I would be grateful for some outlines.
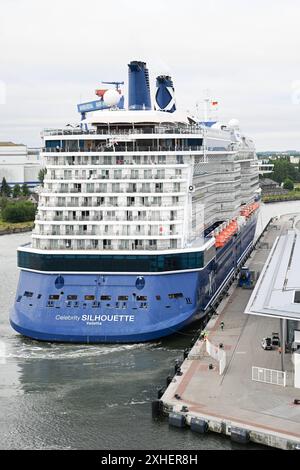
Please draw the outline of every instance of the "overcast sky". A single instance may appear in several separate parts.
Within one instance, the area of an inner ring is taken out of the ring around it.
[[[151,83],[153,91],[157,73],[171,73],[175,85],[178,108],[195,112],[197,101],[201,114],[204,92],[208,89],[211,97],[219,101],[219,120],[237,118],[245,132],[255,139],[257,150],[282,149],[300,149],[300,0],[205,0],[72,0],[0,0],[0,140],[9,140],[39,147],[41,130],[46,127],[59,127],[79,119],[76,109],[77,102],[95,99],[94,91],[102,80],[127,80],[127,63],[131,60],[143,60],[147,62],[151,73]]]

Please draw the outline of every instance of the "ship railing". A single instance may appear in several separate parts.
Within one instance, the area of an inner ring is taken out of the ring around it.
[[[56,216],[49,218],[44,217],[40,216],[36,216],[35,220],[39,222],[39,221],[48,222],[56,221],[61,222],[99,222],[104,221],[109,223],[112,222],[133,222],[131,221],[138,222],[157,222],[161,223],[178,222],[183,222],[179,219],[171,218],[143,217],[145,218],[137,217],[130,218],[122,217],[94,217],[92,216],[84,218],[82,217],[62,217]]]
[[[140,245],[136,246],[129,241],[129,245],[102,245],[101,240],[99,244],[94,246],[89,244],[85,244],[79,247],[75,245],[67,243],[65,244],[57,244],[59,245],[49,243],[44,244],[38,248],[45,250],[71,250],[69,251],[82,250],[91,249],[99,251],[105,250],[109,251],[122,250],[126,250],[130,249],[132,251],[156,251],[160,248],[156,245]],[[166,249],[176,249],[178,246],[170,246]],[[30,243],[20,246],[29,246],[32,244]]]
[[[203,151],[203,146],[178,146],[170,147],[157,145],[151,146],[135,146],[131,149],[128,149],[127,146],[119,145],[114,145],[114,147],[106,148],[88,147],[82,148],[68,148],[60,147],[56,148],[50,147],[44,147],[41,152],[48,153],[79,153],[77,152],[86,153],[102,153],[109,152],[116,153],[114,152],[121,153],[150,152],[177,152],[186,151],[188,152]]]
[[[43,134],[44,136],[48,136],[79,135],[105,135],[122,136],[126,135],[143,134],[198,134],[203,136],[203,132],[202,128],[195,126],[174,127],[168,126],[156,126],[140,128],[122,129],[114,129],[109,126],[104,129],[94,129],[84,130],[80,128],[56,129],[44,129]],[[210,128],[209,133],[216,135],[217,131]]]
[[[122,210],[122,209],[126,210],[127,207],[141,209],[146,208],[157,207],[161,207],[161,203],[157,203],[149,202],[142,204],[137,202],[130,204],[120,205],[116,203],[108,203],[110,202],[100,204],[95,202],[76,202],[65,202],[63,203],[59,202],[47,203],[39,208],[44,210],[51,207],[58,207],[67,210],[70,208],[79,207],[84,209],[85,207],[92,208],[98,208],[103,206],[103,210],[106,207],[118,209]],[[175,203],[164,203],[164,208],[174,207]],[[179,205],[178,208],[182,208]]]
[[[114,160],[98,162],[88,161],[73,161],[73,162],[66,160],[56,161],[52,161],[47,164],[52,167],[55,166],[60,166],[58,167],[65,166],[69,167],[76,166],[97,166],[101,165],[105,166],[124,165],[129,166],[133,165],[137,167],[142,167],[145,165],[150,165],[154,167],[157,165],[167,165],[171,164],[182,165],[188,166],[183,160],[181,161],[176,161],[173,155],[169,155],[167,160],[155,162],[151,161],[150,159],[146,161],[140,162],[124,160],[124,161]],[[107,177],[103,177],[103,179],[107,179]]]

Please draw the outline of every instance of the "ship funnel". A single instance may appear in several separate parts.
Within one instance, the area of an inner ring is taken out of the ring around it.
[[[149,79],[149,74],[148,69],[145,62],[133,61],[128,64],[129,70],[129,82],[128,93],[129,97],[128,104],[128,108],[131,110],[150,110],[151,108],[150,88]]]
[[[155,98],[155,109],[161,111],[169,112],[173,113],[176,109],[175,97],[174,90],[173,82],[170,76],[164,75],[159,75],[156,80],[156,84],[157,88]]]

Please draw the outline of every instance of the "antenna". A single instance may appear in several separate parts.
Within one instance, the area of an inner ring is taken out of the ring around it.
[[[124,85],[124,81],[103,81],[100,83],[107,84],[112,84],[116,86],[116,90],[118,91],[120,90],[120,86],[123,85]]]

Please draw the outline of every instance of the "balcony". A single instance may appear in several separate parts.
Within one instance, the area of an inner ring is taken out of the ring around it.
[[[81,135],[89,135],[93,136],[98,135],[108,135],[117,136],[147,134],[171,134],[171,138],[173,134],[198,134],[202,136],[203,132],[202,128],[195,126],[190,126],[186,125],[182,127],[176,126],[164,126],[160,125],[154,126],[146,126],[143,128],[138,127],[137,129],[133,127],[129,129],[116,129],[111,125],[106,128],[100,129],[91,129],[87,131],[82,129],[78,127],[74,128],[50,129],[44,129],[43,134],[45,136],[55,136],[72,135],[76,136]]]
[[[96,146],[80,148],[71,148],[71,149],[67,147],[59,148],[46,147],[42,149],[42,153],[71,153],[75,154],[79,152],[84,153],[103,153],[110,152],[114,154],[120,154],[146,152],[146,153],[153,152],[203,152],[203,146],[190,146],[182,145],[166,147],[167,146],[156,145],[148,146],[136,145],[131,148],[121,145],[109,147],[96,147]],[[118,164],[124,164],[124,160],[120,159]],[[240,155],[237,160],[243,159]],[[73,160],[70,164],[74,165]],[[84,161],[82,164],[86,164]]]

